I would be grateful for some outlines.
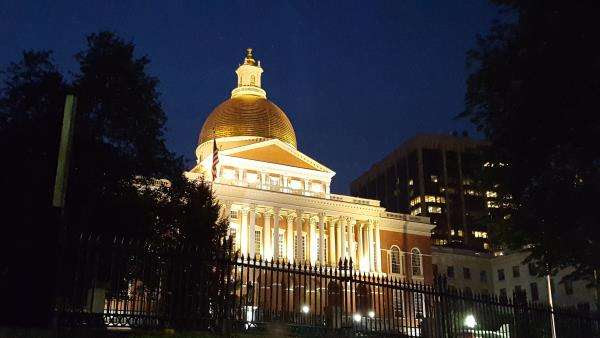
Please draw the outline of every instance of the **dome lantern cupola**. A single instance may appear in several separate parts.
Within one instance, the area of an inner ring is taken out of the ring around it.
[[[253,52],[252,48],[247,48],[247,53],[243,63],[237,68],[236,73],[238,77],[237,88],[233,89],[231,93],[231,97],[234,98],[241,95],[252,95],[266,98],[266,94],[265,90],[261,88],[261,75],[263,71],[260,64],[260,61],[256,61],[252,53]]]

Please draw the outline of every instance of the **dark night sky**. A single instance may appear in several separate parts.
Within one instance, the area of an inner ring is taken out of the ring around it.
[[[466,80],[465,51],[474,46],[476,34],[486,32],[498,11],[484,0],[353,2],[340,1],[256,2],[205,1],[176,2],[122,1],[66,2],[18,1],[4,0],[0,6],[0,66],[19,59],[22,49],[52,49],[54,58],[64,72],[76,71],[73,55],[84,47],[84,35],[104,29],[112,30],[137,44],[137,54],[147,54],[151,60],[150,72],[161,80],[162,101],[168,116],[168,144],[173,150],[193,160],[197,136],[204,120],[214,107],[227,98],[236,81],[234,70],[242,60],[246,46],[253,48],[264,69],[263,84],[269,98],[284,110],[294,125],[300,150],[335,171],[332,192],[346,193],[350,182],[406,139],[419,132],[447,133],[472,128],[467,122],[452,120],[462,109]]]

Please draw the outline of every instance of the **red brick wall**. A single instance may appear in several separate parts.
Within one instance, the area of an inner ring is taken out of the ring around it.
[[[402,252],[409,252],[415,247],[419,249],[422,255],[422,259],[424,279],[424,283],[432,283],[433,277],[431,255],[431,246],[430,237],[383,230],[380,230],[381,246],[382,252],[381,256],[382,260],[382,271],[389,274],[389,264],[387,251],[394,245],[398,246]],[[404,254],[403,268],[405,276],[411,278],[410,259],[411,255]]]

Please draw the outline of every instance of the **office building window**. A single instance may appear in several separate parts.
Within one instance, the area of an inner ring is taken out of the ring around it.
[[[568,295],[572,295],[573,293],[573,288],[572,281],[568,280],[565,280],[564,283],[565,293]]]
[[[448,266],[447,269],[447,277],[450,278],[454,278],[454,267],[452,266]]]
[[[463,269],[463,275],[464,279],[471,279],[471,273],[469,268],[465,267]]]
[[[505,278],[504,269],[498,269],[498,280],[501,281],[505,280]]]
[[[483,271],[480,271],[480,282],[482,282],[486,283],[487,281],[487,272],[485,270],[481,270]]]
[[[513,277],[516,278],[520,277],[520,267],[518,266],[513,266],[512,269],[513,273]]]
[[[441,207],[437,206],[428,206],[428,212],[431,213],[441,213],[442,211]]]
[[[538,287],[536,282],[532,282],[531,284],[530,282],[530,290],[531,300],[534,301],[538,301],[539,299]]]

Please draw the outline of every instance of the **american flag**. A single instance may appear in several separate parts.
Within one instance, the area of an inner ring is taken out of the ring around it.
[[[217,176],[217,166],[219,162],[218,154],[218,150],[216,140],[217,139],[213,137],[213,154],[212,173],[212,179],[214,182]]]

